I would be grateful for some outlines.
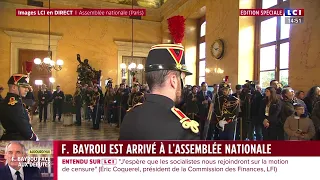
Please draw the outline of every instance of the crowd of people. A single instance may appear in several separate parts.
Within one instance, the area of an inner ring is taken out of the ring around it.
[[[243,85],[236,85],[234,94],[232,91],[229,83],[224,82],[213,85],[213,91],[208,91],[208,85],[205,81],[199,86],[185,86],[182,92],[182,97],[180,103],[174,105],[178,108],[190,118],[198,122],[200,139],[205,140],[320,140],[320,86],[315,86],[310,89],[306,95],[304,91],[295,91],[289,86],[283,87],[277,80],[272,80],[269,87],[263,89],[258,85],[253,82],[248,82]],[[101,121],[107,122],[114,127],[120,127],[123,120],[126,114],[131,108],[144,102],[150,92],[147,84],[134,83],[131,88],[124,83],[113,86],[111,81],[105,86],[105,93],[98,84],[77,84],[76,91],[73,96],[73,104],[76,110],[76,121],[75,125],[81,126],[81,120],[92,121],[92,129],[99,129]],[[46,86],[42,86],[38,93],[38,109],[40,122],[47,119],[47,103],[54,102],[53,122],[57,114],[60,122],[62,109],[65,96],[58,85],[57,90],[52,93],[46,89]],[[28,99],[34,99],[32,88],[30,86],[26,96],[23,99],[26,104],[34,104],[34,102],[28,102]]]
[[[283,87],[277,80],[272,80],[269,87],[263,89],[258,85],[253,82],[248,82],[243,85],[235,85],[236,92],[232,93],[228,83],[226,86],[225,83],[213,85],[214,91],[208,91],[208,87],[207,83],[203,82],[200,87],[196,86],[186,88],[184,92],[185,101],[181,103],[181,108],[185,113],[199,122],[200,126],[200,138],[209,140],[213,139],[218,140],[303,140],[320,140],[320,86],[313,86],[306,95],[303,91],[295,91],[289,86]],[[206,123],[209,127],[205,128]]]
[[[113,87],[111,82],[106,85],[104,94],[101,87],[97,84],[83,84],[85,85],[78,84],[75,92],[73,96],[74,104],[76,108],[76,125],[81,126],[81,120],[84,119],[88,121],[92,121],[93,125],[93,129],[99,129],[100,127],[101,120],[106,122],[115,127],[119,127],[127,111],[134,106],[139,103],[143,103],[145,99],[145,95],[149,92],[147,84],[143,85],[138,83],[134,83],[132,87],[130,87],[122,83]]]

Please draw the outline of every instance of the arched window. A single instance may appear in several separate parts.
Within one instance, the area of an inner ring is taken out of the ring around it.
[[[288,85],[289,63],[289,41],[290,25],[285,23],[285,16],[280,16],[276,17],[272,16],[262,16],[260,17],[256,17],[257,24],[256,35],[256,53],[255,72],[256,79],[259,79],[263,88],[268,87],[271,80],[275,79],[284,85]],[[257,8],[269,9],[270,8],[282,9],[289,8],[289,0],[257,0]]]
[[[205,17],[201,17],[203,18],[199,19],[199,23],[198,30],[199,28],[198,39],[198,60],[198,77],[199,77],[198,82],[199,86],[202,82],[205,82],[205,76],[206,70],[205,72],[206,66],[206,44],[205,40],[206,28],[206,24]]]

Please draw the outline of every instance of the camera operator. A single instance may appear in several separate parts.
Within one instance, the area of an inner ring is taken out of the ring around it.
[[[244,118],[243,122],[246,122],[247,128],[247,135],[249,140],[254,140],[254,133],[256,136],[256,140],[262,140],[262,125],[260,121],[259,120],[259,111],[262,99],[263,99],[263,95],[261,94],[261,90],[260,86],[256,85],[257,83],[258,82],[251,81],[247,81],[247,82],[243,87],[243,92],[245,95],[245,101],[243,109],[245,109],[243,118]]]
[[[241,138],[242,136],[244,141],[245,140],[247,135],[246,130],[247,129],[243,122],[244,122],[243,115],[242,111],[244,110],[243,107],[245,99],[245,94],[242,88],[242,85],[237,85],[235,86],[236,92],[232,94],[232,96],[237,97],[240,101],[240,105],[238,117],[241,118],[242,118],[242,122],[241,122],[237,123],[236,140],[242,140]],[[242,135],[241,133],[242,131]],[[241,124],[242,123],[242,126]]]

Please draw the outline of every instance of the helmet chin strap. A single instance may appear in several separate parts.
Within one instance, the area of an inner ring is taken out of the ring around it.
[[[21,85],[17,84],[18,90],[18,94],[22,102],[22,97],[20,91],[20,86]],[[23,111],[23,109],[26,107],[23,106],[23,102],[21,103],[22,109],[23,115],[24,113],[25,115],[25,111]]]

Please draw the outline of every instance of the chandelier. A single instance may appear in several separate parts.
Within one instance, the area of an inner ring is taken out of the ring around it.
[[[128,71],[130,75],[134,77],[137,74],[141,71],[143,71],[144,67],[143,64],[140,64],[136,65],[136,63],[130,63],[128,66]],[[120,66],[122,74],[122,79],[126,79],[126,78],[125,74],[127,73],[127,65],[125,63],[121,63]]]
[[[36,64],[38,68],[38,69],[43,70],[47,70],[48,72],[52,72],[53,69],[57,71],[63,70],[62,69],[62,67],[64,63],[64,61],[60,59],[59,58],[56,62],[52,60],[52,53],[50,45],[50,37],[51,33],[50,29],[51,19],[49,14],[48,18],[49,17],[48,25],[49,29],[48,34],[49,39],[48,46],[48,57],[44,58],[43,61],[39,58],[35,58],[34,60],[34,64]],[[49,11],[50,9],[50,0],[49,1]]]
[[[134,21],[134,17],[132,15],[131,20],[132,24],[131,29],[132,27],[131,34],[131,39],[132,37],[131,46],[132,46],[131,53],[131,59],[132,63],[129,64],[127,68],[127,65],[125,63],[121,63],[120,66],[122,79],[127,79],[126,77],[126,73],[128,72],[130,76],[129,75],[129,79],[131,75],[132,79],[132,84],[133,83],[137,80],[136,79],[135,75],[143,71],[144,67],[143,64],[137,64],[133,62],[134,60],[134,41],[134,37],[133,35],[134,31],[133,26]],[[132,10],[133,8],[133,0],[132,2]],[[129,82],[130,83],[131,85],[131,82]]]

